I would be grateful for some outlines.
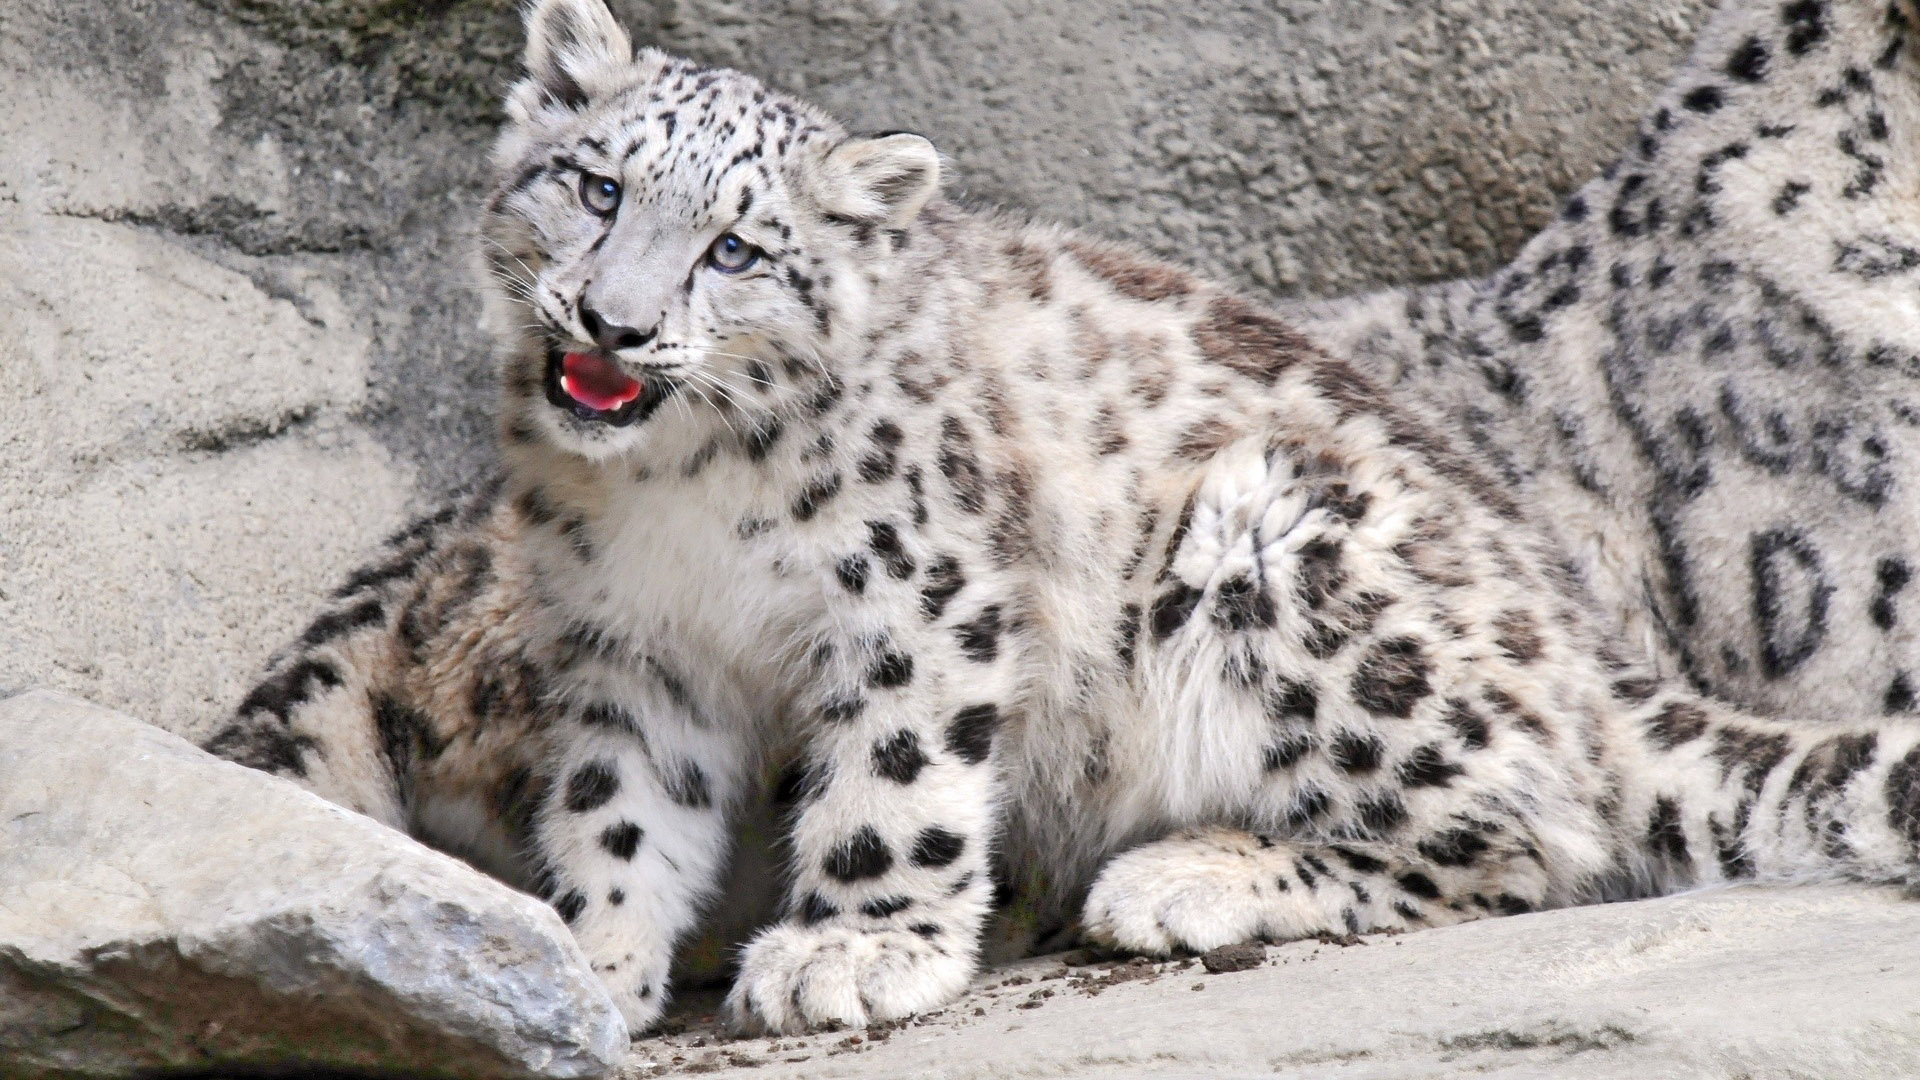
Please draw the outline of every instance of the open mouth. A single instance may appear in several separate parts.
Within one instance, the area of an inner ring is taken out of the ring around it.
[[[568,351],[552,345],[549,349],[545,378],[545,393],[549,403],[582,421],[603,423],[616,427],[626,426],[647,418],[666,396],[668,385],[659,379],[634,379],[626,374],[612,357],[596,351]]]

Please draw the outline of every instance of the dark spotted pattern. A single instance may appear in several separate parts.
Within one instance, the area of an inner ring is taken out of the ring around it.
[[[916,567],[915,560],[904,551],[899,533],[893,524],[882,522],[868,522],[869,534],[868,545],[889,576],[897,580],[905,580],[911,577]]]
[[[948,604],[965,586],[966,580],[956,559],[950,555],[942,555],[935,558],[927,569],[921,594],[921,607],[924,617],[929,621],[938,619],[944,612]]]
[[[1678,804],[1672,799],[1664,797],[1656,800],[1648,826],[1646,841],[1648,848],[1657,856],[1682,865],[1689,863],[1691,859],[1684,830],[1680,821]]]
[[[894,856],[877,831],[870,826],[863,826],[847,839],[831,849],[824,860],[823,868],[828,876],[842,883],[849,883],[881,877],[893,866]]]
[[[938,825],[923,830],[916,838],[910,857],[913,864],[922,867],[937,868],[949,865],[959,858],[965,849],[965,839],[959,835]]]
[[[301,636],[302,644],[309,647],[318,646],[361,629],[381,623],[384,619],[385,607],[379,598],[368,598],[350,607],[325,614],[315,620]]]
[[[874,745],[871,756],[874,774],[898,784],[911,784],[930,760],[921,749],[918,735],[910,730],[902,730]]]
[[[1344,771],[1353,774],[1368,774],[1380,769],[1386,748],[1379,738],[1370,734],[1360,734],[1348,731],[1343,731],[1334,736],[1329,745],[1329,753],[1334,764]]]
[[[1669,703],[1645,723],[1649,739],[1662,749],[1671,750],[1684,743],[1699,739],[1707,730],[1707,718],[1703,708],[1688,702],[1678,701]]]
[[[1223,629],[1234,632],[1271,628],[1275,624],[1276,614],[1273,602],[1264,589],[1247,575],[1240,575],[1222,583],[1217,589],[1213,614],[1216,621]]]
[[[1195,331],[1195,343],[1202,357],[1262,383],[1271,384],[1298,361],[1312,354],[1311,346],[1298,332],[1273,316],[1237,299],[1222,297],[1210,302],[1205,316]]]
[[[990,663],[998,656],[1000,635],[1002,631],[1001,610],[1000,605],[988,605],[975,618],[954,627],[963,655],[977,663]]]
[[[1452,780],[1465,772],[1464,767],[1447,759],[1437,746],[1427,745],[1418,748],[1396,767],[1396,778],[1401,785],[1410,788],[1437,786],[1446,787]]]
[[[869,684],[878,688],[898,688],[911,683],[914,672],[914,664],[912,656],[897,651],[888,646],[883,646],[866,673]]]
[[[858,554],[841,558],[835,567],[835,575],[844,588],[857,595],[864,593],[871,571],[870,563],[866,557]]]
[[[608,803],[619,790],[620,782],[617,767],[611,760],[599,759],[581,766],[569,776],[565,788],[564,803],[567,810],[577,814],[592,811]]]
[[[624,821],[609,826],[600,834],[599,841],[601,847],[614,857],[626,861],[632,859],[643,837],[643,830],[631,821]]]
[[[710,809],[713,804],[710,782],[706,773],[699,765],[691,761],[682,761],[673,766],[662,770],[662,780],[669,798],[678,805],[692,809]]]
[[[1496,643],[1509,658],[1521,663],[1532,663],[1540,658],[1544,650],[1544,639],[1533,616],[1522,610],[1515,609],[1505,612],[1495,621]]]
[[[1154,600],[1149,612],[1149,616],[1152,632],[1156,640],[1168,638],[1186,624],[1202,596],[1200,592],[1182,583],[1176,583],[1174,587],[1161,594]]]
[[[1410,716],[1415,706],[1431,693],[1430,665],[1418,641],[1408,637],[1396,637],[1380,642],[1362,662],[1353,679],[1352,692],[1354,699],[1364,708],[1378,715],[1405,718]]]
[[[993,736],[1000,722],[999,710],[992,703],[967,706],[954,715],[946,730],[944,744],[947,750],[967,764],[979,764],[985,761],[991,752]]]
[[[912,899],[902,896],[877,897],[862,903],[859,909],[861,914],[867,917],[878,919],[890,917],[912,906]]]
[[[795,918],[804,926],[812,926],[839,916],[839,910],[816,892],[808,892],[798,903]]]
[[[584,911],[587,901],[581,890],[573,889],[568,891],[552,902],[555,910],[565,922],[570,924],[576,921]]]
[[[1459,737],[1464,748],[1472,750],[1485,748],[1489,743],[1489,728],[1486,720],[1469,704],[1458,699],[1450,699],[1447,704],[1447,710],[1441,718]]]

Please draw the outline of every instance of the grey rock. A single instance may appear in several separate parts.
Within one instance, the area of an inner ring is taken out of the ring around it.
[[[677,1057],[713,1077],[768,1080],[882,1077],[952,1080],[1014,1076],[1109,1080],[1206,1077],[1383,1080],[1465,1077],[1631,1080],[1698,1078],[1862,1080],[1920,1075],[1920,905],[1891,889],[1821,886],[1793,888],[1749,887],[1500,918],[1394,936],[1296,942],[1268,949],[1264,965],[1212,978],[1191,960],[1156,963],[1144,972],[1125,964],[1067,967],[1048,957],[986,975],[962,1001],[928,1016],[859,1032],[720,1043],[705,1029],[635,1044],[624,1078],[665,1075]]]
[[[426,1077],[588,1077],[606,1073],[628,1047],[624,1023],[552,909],[364,817],[339,809],[286,782],[215,759],[156,727],[64,695],[38,690],[0,703],[0,1077],[94,1077],[169,1069],[213,1071],[291,1065]]]

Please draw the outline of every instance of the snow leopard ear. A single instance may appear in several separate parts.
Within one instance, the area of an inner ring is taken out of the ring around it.
[[[597,73],[631,63],[635,52],[629,38],[602,0],[537,0],[526,8],[527,45],[524,58],[530,86],[547,100],[576,111],[588,102]]]
[[[891,132],[870,136],[856,136],[834,148],[821,163],[821,199],[831,210],[849,218],[895,228],[906,225],[940,186],[940,161],[932,142],[921,136],[905,132]]]

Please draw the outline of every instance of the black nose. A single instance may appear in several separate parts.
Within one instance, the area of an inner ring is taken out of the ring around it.
[[[580,319],[585,330],[598,346],[609,351],[642,347],[657,334],[657,327],[643,332],[627,326],[607,324],[583,299],[579,307]]]

